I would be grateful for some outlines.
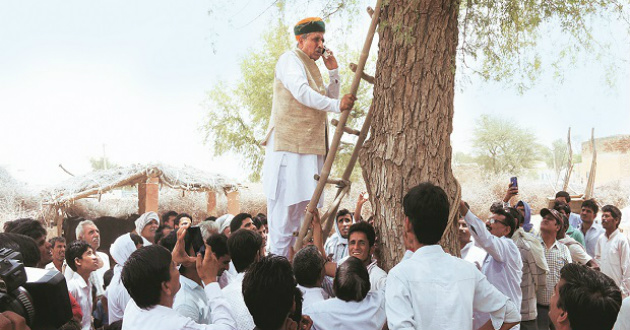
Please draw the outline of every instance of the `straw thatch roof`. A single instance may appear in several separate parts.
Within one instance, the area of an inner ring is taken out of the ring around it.
[[[182,168],[177,168],[161,164],[151,164],[147,165],[137,164],[131,166],[91,172],[84,175],[71,178],[44,191],[44,204],[59,206],[66,206],[79,199],[101,195],[113,189],[144,183],[150,178],[158,178],[160,184],[174,189],[199,192],[210,191],[227,193],[231,191],[238,190],[239,184],[221,175],[210,173],[186,166]]]

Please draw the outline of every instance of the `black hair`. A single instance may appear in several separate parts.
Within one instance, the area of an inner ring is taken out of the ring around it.
[[[169,251],[172,252],[174,249],[175,245],[177,241],[177,235],[176,231],[173,231],[166,236],[161,239],[158,244],[159,245],[165,248]]]
[[[361,232],[365,234],[369,243],[370,248],[374,246],[376,237],[376,234],[374,229],[373,226],[366,222],[363,221],[355,223],[349,227],[348,238],[350,237],[352,233],[357,232]]]
[[[228,249],[228,237],[224,234],[219,234],[217,233],[212,235],[206,240],[206,244],[207,244],[211,247],[213,252],[216,256],[218,258],[229,254]]]
[[[516,209],[517,208],[509,207],[508,210],[509,213],[515,220],[516,225],[514,231],[516,231],[524,221],[524,217],[521,213],[521,212]]]
[[[295,308],[293,312],[292,312],[290,316],[292,320],[296,322],[298,324],[300,324],[302,318],[303,300],[303,295],[301,290],[296,286],[294,289],[294,296]]]
[[[193,218],[189,214],[185,213],[181,213],[177,215],[177,216],[174,220],[174,226],[179,226],[180,220],[185,217],[190,219],[191,220],[191,224],[192,226]]]
[[[560,272],[560,279],[564,280],[564,284],[558,287],[559,297],[557,303],[557,307],[567,312],[570,326],[574,330],[599,329],[612,329],[617,319],[622,303],[622,296],[619,288],[613,280],[609,277],[600,272],[593,270],[586,266],[573,263],[564,266]]]
[[[173,216],[177,217],[178,215],[178,213],[172,210],[171,210],[167,212],[166,211],[163,215],[162,213],[161,223],[164,224],[167,222],[168,222],[169,218]]]
[[[216,221],[217,217],[215,216],[208,216],[208,217],[203,220],[205,221]]]
[[[430,245],[437,244],[441,238],[445,230],[448,223],[449,211],[449,204],[447,196],[443,189],[429,182],[424,182],[410,189],[403,199],[403,205],[404,213],[408,218],[413,227],[414,233],[419,243],[426,245]]]
[[[571,198],[568,192],[564,191],[558,191],[555,196],[555,198],[561,197],[565,198],[567,204],[571,202]]]
[[[561,215],[562,221],[562,225],[559,231],[557,232],[556,239],[561,239],[565,234],[566,236],[566,231],[567,231],[570,225],[568,217],[562,214]]]
[[[501,202],[495,202],[491,204],[490,209],[489,209],[491,213],[497,213],[496,211],[500,209],[504,209],[503,203]]]
[[[140,235],[134,233],[130,233],[130,238],[136,246],[139,244],[140,244],[144,245],[144,241]]]
[[[121,279],[124,285],[131,297],[136,303],[138,307],[146,309],[159,304],[162,288],[162,283],[171,280],[170,269],[172,261],[171,253],[164,247],[157,245],[150,245],[138,249],[132,253],[125,263],[121,275]]]
[[[338,211],[335,218],[335,223],[337,223],[338,219],[341,217],[349,214],[352,215],[352,213],[347,209],[342,209]]]
[[[113,269],[107,269],[103,275],[103,289],[106,289],[109,285],[110,284],[113,277]]]
[[[230,223],[230,232],[233,233],[240,229],[243,221],[244,220],[248,218],[252,218],[251,214],[245,213],[240,213],[235,216],[232,219]]]
[[[268,225],[268,223],[267,216],[263,213],[258,213],[255,218],[259,219],[262,225]]]
[[[31,218],[23,218],[12,221],[7,222],[5,225],[5,232],[10,233],[14,233],[28,236],[37,241],[39,239],[43,236],[47,235],[46,229],[44,227],[40,222]]]
[[[113,322],[108,325],[107,325],[102,329],[105,330],[122,330],[122,321],[124,320],[119,320],[114,322]]]
[[[584,207],[589,208],[596,214],[598,213],[599,209],[599,208],[595,200],[593,199],[588,199],[590,200],[586,200],[582,203],[581,207],[584,208]]]
[[[602,213],[607,212],[609,212],[614,219],[617,220],[618,220],[617,227],[618,228],[621,221],[622,213],[616,206],[610,205],[606,205],[602,207]]]
[[[360,302],[366,297],[370,289],[369,275],[367,269],[361,260],[355,257],[349,257],[346,261],[341,264],[337,269],[333,283],[333,290],[336,297],[346,302],[355,301]]]
[[[311,245],[303,248],[296,253],[293,259],[293,268],[297,282],[304,287],[312,287],[316,286],[317,282],[322,276],[322,271],[324,267],[324,259],[317,247]]]
[[[553,209],[554,209],[559,212],[563,211],[567,216],[569,216],[571,212],[570,206],[566,203],[561,202],[559,201],[555,201],[554,204]]]
[[[261,226],[262,228],[262,223],[258,217],[254,217],[253,219],[252,217],[252,221],[254,225],[256,228],[256,229],[260,230]]]
[[[67,265],[74,271],[77,271],[75,260],[77,258],[81,259],[83,255],[88,249],[92,249],[91,245],[85,241],[81,240],[77,240],[79,241],[74,241],[69,244],[66,248],[65,253],[65,257]]]
[[[58,236],[50,239],[49,242],[50,243],[52,248],[54,248],[56,243],[59,242],[63,244],[67,243],[66,242],[66,239],[62,236]]]
[[[262,236],[256,232],[251,230],[237,230],[236,232],[232,232],[228,240],[228,250],[235,268],[239,273],[245,271],[256,259],[259,254],[263,241]]]
[[[243,278],[242,290],[244,301],[252,317],[257,328],[264,330],[275,330],[281,327],[289,315],[294,302],[295,291],[296,285],[291,265],[284,256],[270,255],[253,264]]]
[[[35,240],[28,236],[14,233],[0,233],[0,248],[6,248],[20,253],[22,263],[27,267],[37,267],[41,257],[40,251]]]
[[[514,233],[518,227],[517,228],[516,220],[512,214],[508,211],[507,211],[503,208],[499,208],[501,209],[497,209],[492,213],[503,216],[508,227],[510,227],[510,231],[506,237],[511,238]]]
[[[164,229],[173,229],[171,226],[162,224],[157,228],[154,240],[157,244],[164,236]]]

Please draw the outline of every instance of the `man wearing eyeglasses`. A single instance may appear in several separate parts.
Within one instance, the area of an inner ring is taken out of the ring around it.
[[[550,320],[548,315],[549,311],[550,298],[553,294],[555,286],[560,279],[560,271],[563,266],[572,262],[570,251],[565,245],[557,241],[557,234],[563,227],[563,219],[559,212],[554,209],[543,208],[540,212],[542,219],[540,226],[541,235],[545,256],[549,269],[546,278],[546,286],[541,286],[537,291],[537,306],[538,318],[537,316],[538,329],[545,330],[549,329]]]
[[[519,250],[511,238],[517,227],[516,221],[513,216],[502,208],[494,209],[491,218],[485,223],[472,213],[463,201],[460,204],[460,212],[464,215],[464,219],[467,224],[477,246],[485,250],[488,254],[485,259],[481,270],[488,280],[492,284],[512,301],[520,312],[522,293],[520,286],[522,275],[522,262]],[[474,313],[473,329],[478,329],[490,319],[490,315],[486,313]],[[519,325],[511,329],[520,329]]]

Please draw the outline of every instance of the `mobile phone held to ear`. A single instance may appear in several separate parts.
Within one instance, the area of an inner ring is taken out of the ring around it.
[[[517,177],[511,177],[510,180],[510,187],[514,187],[518,188],[518,186]]]

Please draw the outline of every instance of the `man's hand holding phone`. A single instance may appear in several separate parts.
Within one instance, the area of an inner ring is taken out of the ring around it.
[[[510,183],[506,192],[506,194],[504,197],[503,202],[507,203],[514,196],[518,195],[519,190],[518,189],[517,177],[513,177],[510,179]]]

